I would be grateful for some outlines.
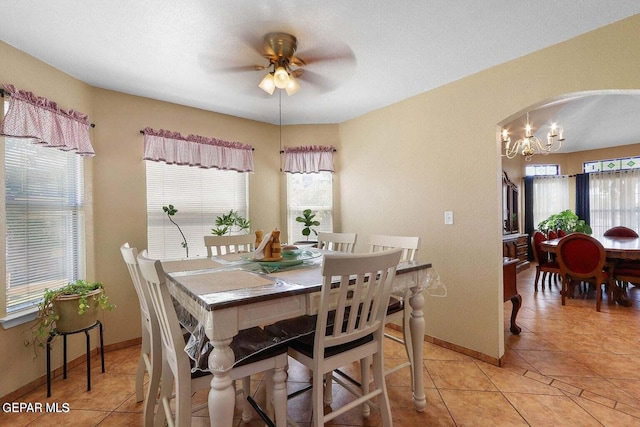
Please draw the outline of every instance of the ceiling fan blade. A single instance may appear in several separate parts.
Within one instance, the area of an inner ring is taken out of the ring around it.
[[[306,62],[300,58],[295,56],[292,56],[290,59],[290,64],[293,65],[300,67],[305,66],[306,64]]]
[[[351,49],[347,46],[345,46],[338,49],[331,49],[331,51],[327,51],[327,49],[319,48],[313,49],[303,52],[298,53],[297,57],[303,58],[303,62],[307,65],[320,62],[343,62],[349,65],[353,64],[355,65],[356,60],[355,55]]]
[[[239,72],[258,71],[266,69],[267,67],[266,65],[262,65],[257,64],[253,65],[248,65],[232,66],[220,68],[219,70],[223,72]]]
[[[336,89],[339,85],[339,83],[331,80],[321,75],[307,69],[297,77],[300,80],[311,84],[317,87],[320,91],[324,92],[328,92]]]
[[[298,78],[304,74],[304,70],[302,69],[296,69],[291,71],[291,75],[296,78]]]

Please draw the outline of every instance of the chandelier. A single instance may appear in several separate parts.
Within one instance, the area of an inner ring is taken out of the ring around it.
[[[553,152],[557,152],[561,147],[564,140],[563,133],[563,128],[556,125],[556,123],[552,123],[547,134],[547,141],[543,142],[537,137],[533,135],[532,128],[529,119],[529,113],[527,113],[527,118],[524,137],[519,139],[513,143],[510,138],[507,129],[502,129],[501,137],[504,153],[501,155],[513,160],[518,154],[524,155],[526,161],[530,161],[533,155],[538,154],[547,155]]]

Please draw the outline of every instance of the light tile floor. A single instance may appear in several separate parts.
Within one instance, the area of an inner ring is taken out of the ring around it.
[[[505,303],[505,364],[501,368],[425,342],[424,377],[427,407],[424,413],[418,413],[413,409],[407,368],[388,377],[388,387],[395,426],[623,426],[640,425],[640,341],[637,336],[640,323],[640,294],[635,287],[630,288],[633,307],[611,306],[605,298],[601,313],[596,313],[594,293],[568,300],[566,306],[562,307],[557,284],[533,293],[534,266],[518,275],[518,288],[524,300],[517,320],[523,331],[518,337],[508,331],[511,302]],[[53,397],[46,398],[46,385],[20,398],[22,402],[69,404],[70,413],[31,413],[11,414],[0,411],[0,426],[137,426],[142,424],[142,403],[135,403],[134,382],[139,346],[106,353],[107,373],[101,374],[97,356],[92,364],[92,391],[86,392],[85,365],[71,369],[67,381],[57,377],[53,383]],[[289,415],[303,426],[308,426],[311,418],[310,392],[289,400]],[[381,421],[375,411],[366,421],[356,411],[336,418],[331,426],[379,426]],[[289,392],[308,383],[308,373],[293,361],[289,370]],[[402,356],[402,347],[389,343],[386,354],[389,363]],[[203,410],[193,415],[193,426],[208,426],[208,411]],[[264,400],[264,389],[261,377],[252,382],[253,392],[259,402]],[[352,398],[336,388],[335,403]],[[194,401],[204,401],[207,395],[201,392],[194,397]],[[256,417],[248,426],[263,425]],[[243,425],[238,417],[235,425]]]

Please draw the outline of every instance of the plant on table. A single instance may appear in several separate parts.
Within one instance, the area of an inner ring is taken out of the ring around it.
[[[216,228],[211,229],[212,234],[220,236],[229,235],[233,232],[235,233],[248,234],[250,230],[250,220],[248,220],[236,211],[230,210],[228,214],[224,214],[216,218]]]
[[[559,229],[568,233],[579,232],[587,234],[592,234],[592,228],[584,220],[580,219],[575,213],[570,210],[566,210],[556,214],[553,214],[538,224],[538,229],[546,234],[551,230],[555,231]]]
[[[183,241],[181,245],[186,251],[186,257],[189,258],[189,253],[188,244],[185,236],[180,227],[172,218],[178,211],[171,203],[167,206],[163,206],[163,211],[167,214],[168,220],[176,226],[182,237]]]
[[[116,306],[108,302],[108,297],[104,290],[104,285],[99,282],[89,282],[85,280],[77,280],[62,287],[54,289],[45,289],[42,302],[38,306],[39,309],[35,324],[32,331],[32,340],[25,340],[25,347],[33,346],[35,351],[35,346],[43,347],[46,341],[61,319],[57,304],[61,298],[71,298],[76,297],[77,305],[77,316],[88,315],[98,309],[109,311],[113,310]]]
[[[302,223],[304,226],[302,233],[306,238],[307,242],[311,233],[312,231],[317,237],[317,231],[311,227],[316,227],[320,226],[320,222],[314,219],[316,214],[312,213],[311,209],[305,209],[302,216],[296,217],[296,221]]]

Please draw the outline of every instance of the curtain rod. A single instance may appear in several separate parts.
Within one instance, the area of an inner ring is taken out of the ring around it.
[[[140,130],[139,133],[144,135],[144,130]],[[255,148],[252,147],[251,150],[254,151],[255,151]]]
[[[11,96],[10,93],[6,92],[4,89],[0,88],[0,97],[4,98],[5,94],[7,96]],[[95,128],[96,125],[93,123],[91,123],[90,126],[91,128]]]
[[[334,148],[332,151],[333,152],[337,152],[337,149]],[[285,151],[283,150],[281,150],[280,153],[281,154],[285,153]]]

